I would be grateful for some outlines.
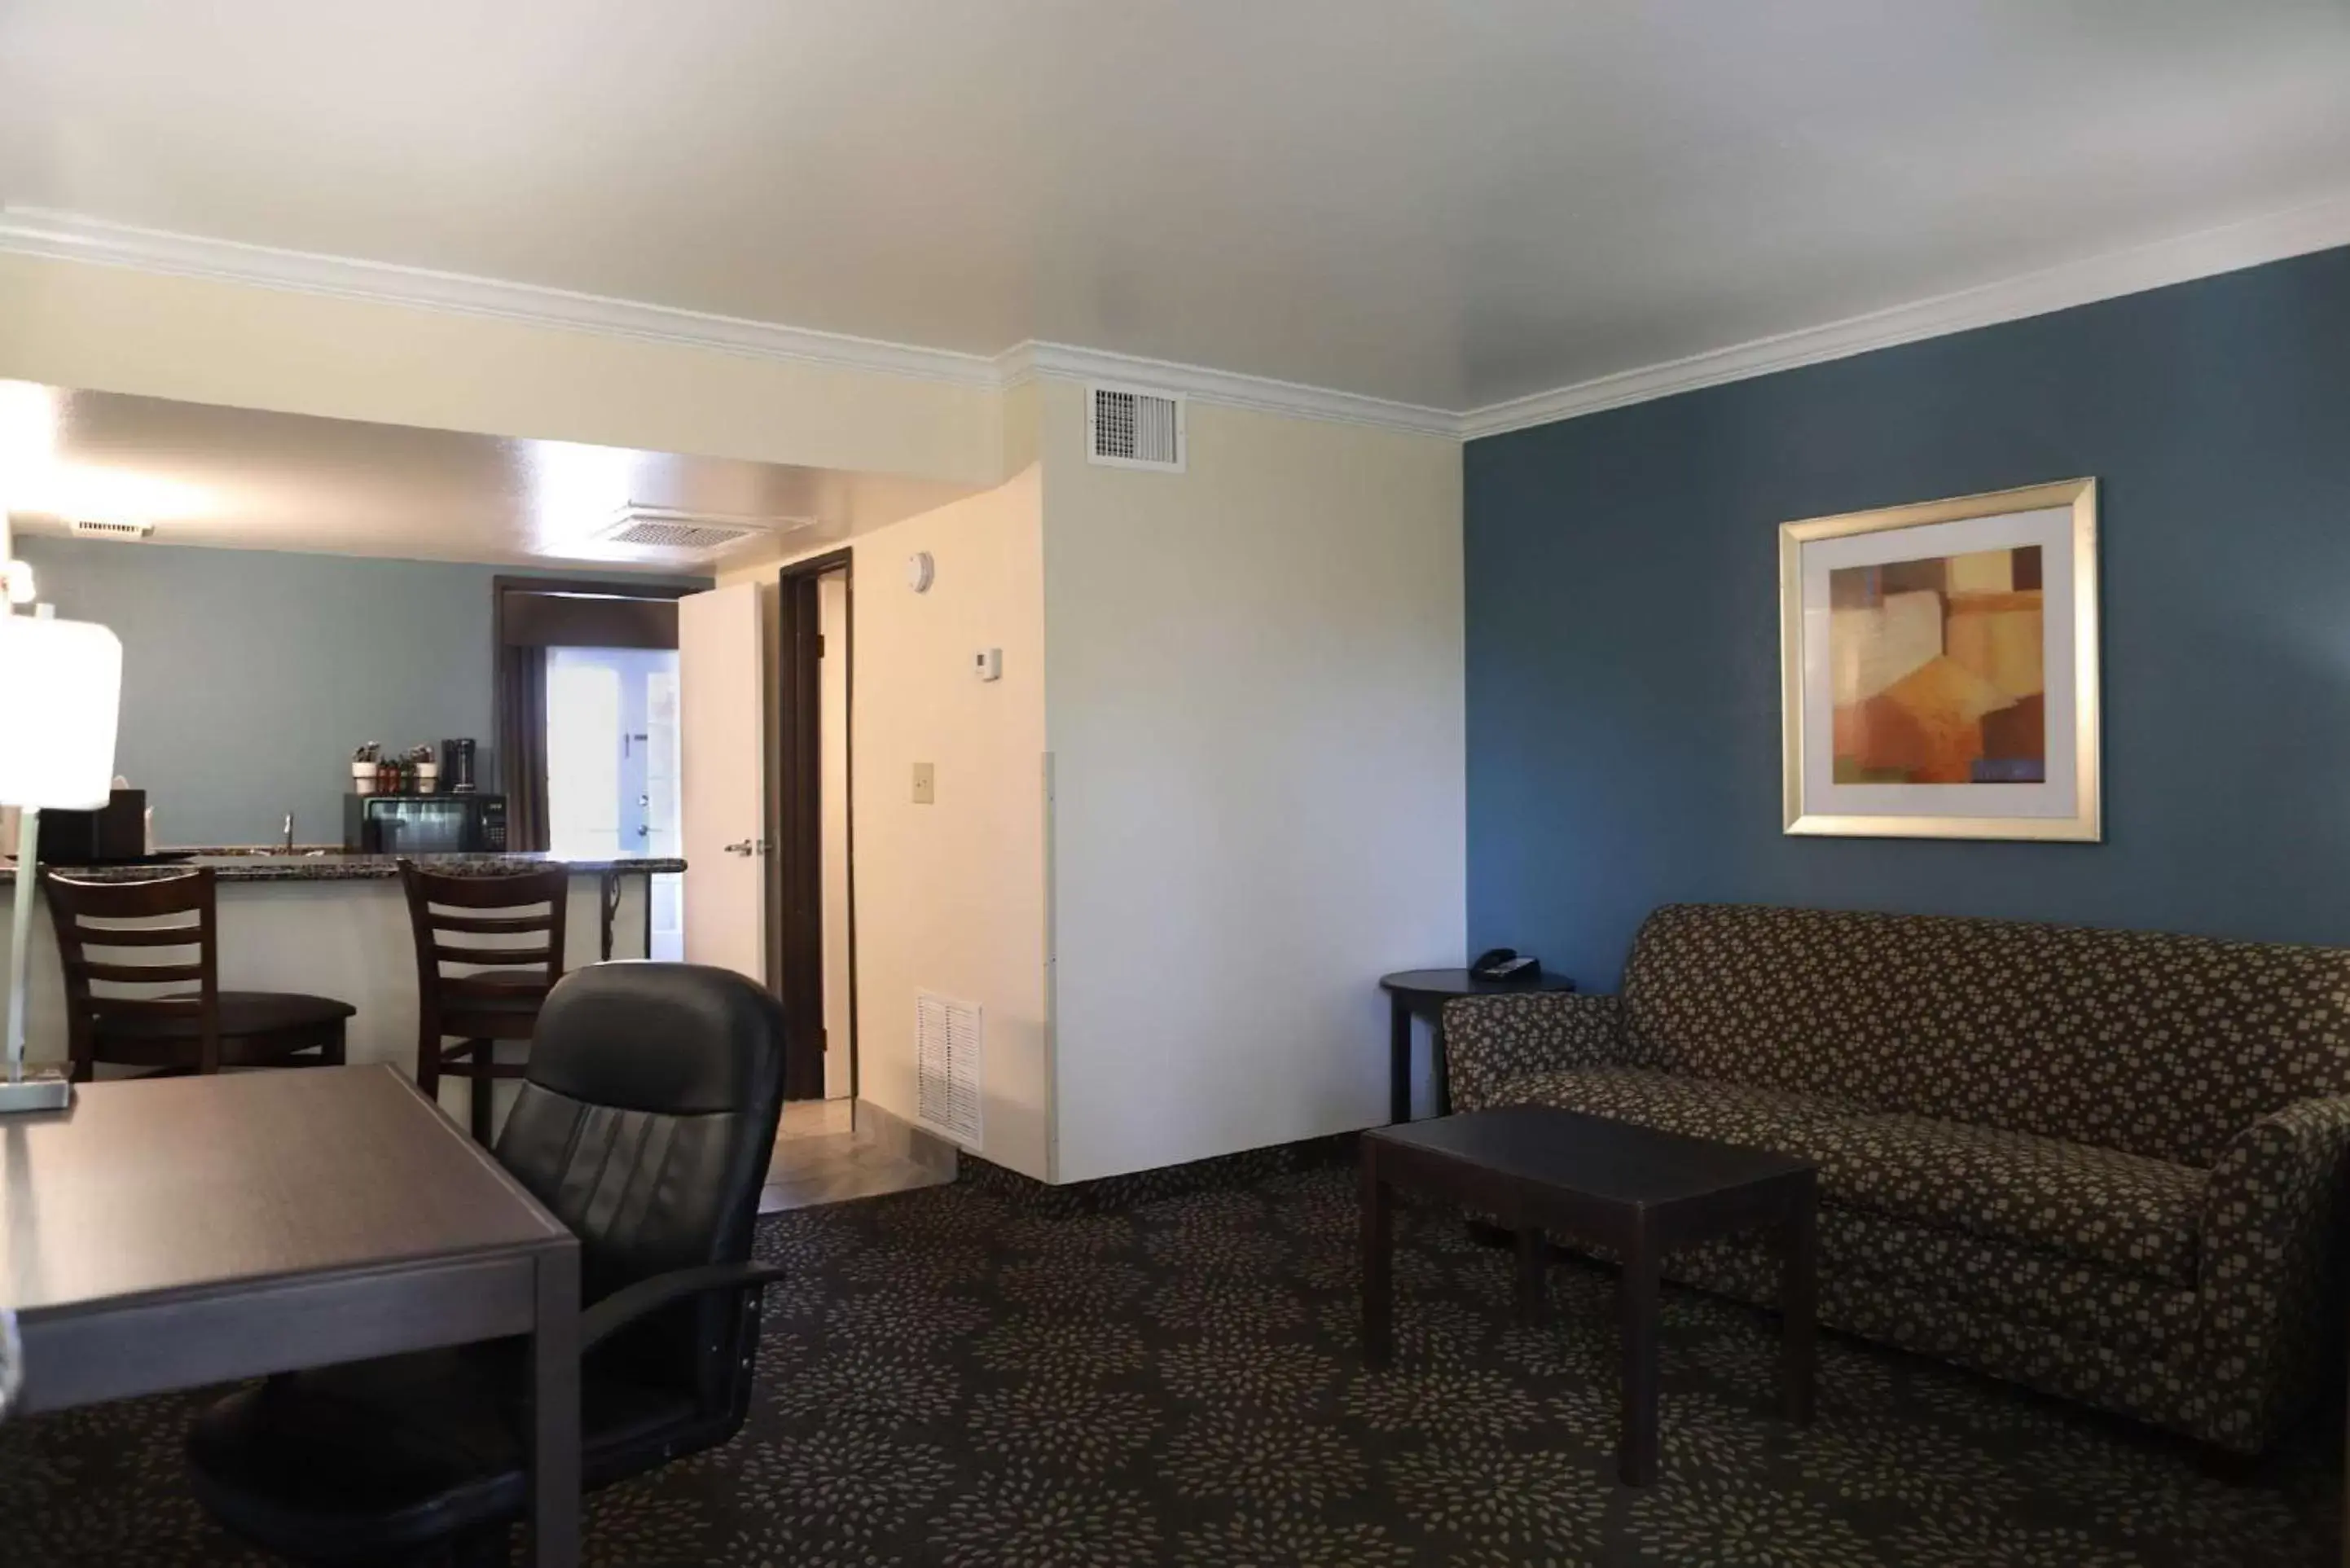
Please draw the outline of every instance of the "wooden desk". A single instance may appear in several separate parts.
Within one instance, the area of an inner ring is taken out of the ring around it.
[[[496,1337],[533,1337],[532,1562],[568,1568],[577,1561],[580,1480],[577,1356],[577,1240],[400,1075],[379,1065],[79,1085],[71,1111],[0,1120],[0,1303],[18,1313],[25,1355],[24,1409],[36,1412]]]

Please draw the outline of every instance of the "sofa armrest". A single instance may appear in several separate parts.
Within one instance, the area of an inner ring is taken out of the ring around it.
[[[2239,1391],[2218,1424],[2230,1438],[2262,1446],[2294,1402],[2305,1393],[2320,1360],[2318,1335],[2333,1325],[2321,1313],[2331,1277],[2342,1260],[2327,1255],[2350,1167],[2350,1096],[2302,1100],[2262,1118],[2232,1138],[2212,1168],[2205,1193],[2199,1242],[2202,1373],[2217,1386]]]
[[[1447,1002],[1441,1013],[1451,1106],[1460,1112],[1493,1105],[1508,1082],[1541,1073],[1573,1067],[1627,1064],[1621,1009],[1618,997],[1569,992],[1530,992],[1519,994],[1499,993],[1459,998]]]

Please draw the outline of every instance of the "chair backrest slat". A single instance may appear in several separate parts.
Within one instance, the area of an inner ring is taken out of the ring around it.
[[[193,924],[184,924],[137,927],[97,926],[84,923],[80,929],[80,939],[85,946],[104,948],[158,947],[187,947],[199,945],[202,940],[200,928]]]
[[[443,975],[440,981],[441,995],[444,1012],[453,1015],[464,1012],[467,1003],[481,1005],[511,1004],[518,1001],[542,999],[552,989],[551,983],[542,981],[494,980],[484,976]]]
[[[542,916],[504,916],[488,917],[459,915],[448,912],[446,909],[435,909],[432,913],[432,925],[436,931],[504,935],[535,933],[546,929],[546,922]],[[435,903],[446,902],[436,898]]]
[[[162,964],[124,964],[92,961],[85,961],[84,971],[91,981],[140,985],[193,982],[201,984],[204,972],[203,962]]]
[[[482,946],[463,946],[435,943],[432,950],[437,962],[494,966],[536,965],[544,967],[555,962],[557,956],[550,947],[499,948]]]

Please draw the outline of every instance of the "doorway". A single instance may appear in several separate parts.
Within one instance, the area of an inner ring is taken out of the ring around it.
[[[673,649],[554,647],[546,655],[547,829],[550,851],[559,858],[608,859],[629,853],[675,857],[681,847],[678,652]],[[681,877],[672,873],[650,877],[648,957],[673,961],[682,956]]]
[[[854,699],[853,578],[850,552],[844,549],[782,568],[777,579],[777,790],[774,967],[789,1028],[785,1088],[787,1099],[847,1102],[857,1093],[852,711]]]

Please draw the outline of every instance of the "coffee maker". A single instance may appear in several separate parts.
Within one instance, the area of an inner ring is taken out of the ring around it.
[[[441,789],[450,793],[474,793],[478,788],[475,771],[476,742],[472,738],[450,738],[442,742]]]

